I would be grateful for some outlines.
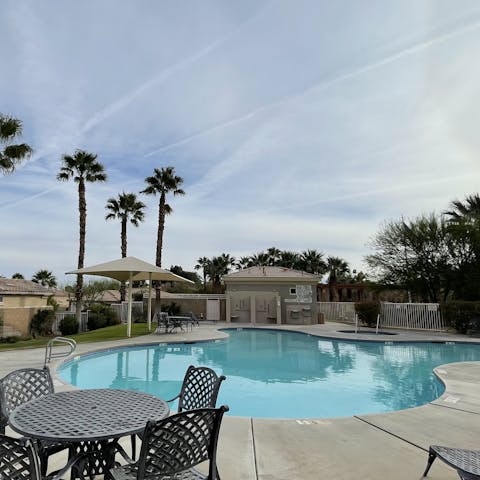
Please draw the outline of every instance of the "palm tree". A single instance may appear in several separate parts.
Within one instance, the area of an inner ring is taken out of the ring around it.
[[[105,209],[109,212],[105,217],[105,220],[119,219],[121,222],[121,253],[123,259],[127,256],[127,225],[128,221],[136,227],[144,220],[144,210],[146,207],[144,203],[138,200],[134,193],[120,193],[117,198],[112,198],[108,199]],[[122,282],[120,287],[121,301],[125,301],[125,282]]]
[[[327,270],[329,274],[328,279],[329,288],[330,292],[330,301],[338,301],[338,297],[336,287],[339,278],[349,273],[348,263],[341,258],[331,256],[327,258]]]
[[[18,164],[24,159],[30,156],[32,152],[32,148],[24,143],[22,144],[7,144],[0,152],[0,172],[7,174],[13,172],[17,164]],[[17,119],[0,113],[0,143],[4,144],[9,143],[22,135],[22,122]]]
[[[302,270],[312,274],[318,274],[320,275],[325,273],[327,269],[327,265],[323,259],[323,253],[315,250],[306,250],[301,253],[300,259],[302,266]]]
[[[86,183],[104,182],[107,178],[103,165],[97,161],[97,155],[81,150],[76,150],[73,156],[67,155],[63,155],[62,160],[62,165],[60,171],[57,175],[57,180],[62,181],[67,181],[72,180],[78,184],[78,197],[79,201],[78,205],[79,213],[79,242],[78,269],[83,268],[84,264],[86,231],[86,224],[87,208],[85,194]],[[81,320],[81,305],[83,290],[83,275],[77,275],[76,290],[75,296],[76,302],[76,318],[79,323]]]
[[[463,219],[467,220],[480,219],[480,195],[478,194],[467,195],[464,202],[457,200],[451,202],[451,206],[452,210],[443,212],[450,217],[450,221],[459,221]]]
[[[228,254],[222,253],[220,256],[214,257],[210,260],[209,264],[207,267],[207,274],[212,282],[213,290],[216,292],[220,292],[221,288],[221,280],[222,276],[228,274],[230,270],[235,264],[236,260]]]
[[[252,266],[267,266],[269,265],[270,257],[267,253],[263,252],[258,252],[260,253],[254,254],[250,257],[250,262]]]
[[[275,247],[271,247],[269,248],[268,248],[266,253],[268,254],[269,258],[268,265],[273,266],[277,266],[280,259],[281,254],[281,250]]]
[[[253,265],[251,258],[252,257],[244,256],[242,257],[240,257],[235,266],[237,267],[235,268],[242,269],[252,267]]]
[[[146,178],[147,187],[141,193],[149,195],[159,195],[159,202],[158,225],[156,251],[156,265],[161,268],[162,258],[163,236],[165,225],[165,217],[173,211],[170,205],[166,203],[167,194],[172,193],[174,196],[179,195],[184,195],[185,193],[180,187],[183,182],[183,178],[179,176],[175,175],[174,167],[169,166],[161,169],[154,168],[154,175]],[[160,287],[156,288],[156,310],[160,309]]]
[[[197,261],[197,263],[194,268],[197,270],[202,269],[203,273],[203,281],[204,291],[206,291],[206,286],[207,270],[210,263],[210,261],[207,257],[203,256],[204,257],[200,257]]]
[[[291,251],[282,251],[280,255],[280,259],[277,265],[287,268],[295,269],[299,269],[301,268],[300,263],[300,256],[298,253]]]
[[[54,288],[57,286],[57,282],[55,277],[52,272],[45,269],[36,272],[32,278],[32,282],[38,283],[42,285],[50,288]]]

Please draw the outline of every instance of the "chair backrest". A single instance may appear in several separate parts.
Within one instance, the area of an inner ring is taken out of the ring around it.
[[[38,398],[54,392],[53,382],[48,367],[41,369],[31,369],[33,368],[20,369],[12,372],[0,380],[0,406],[4,417],[8,418],[10,414],[16,407],[36,398]]]
[[[10,480],[14,479],[31,480],[41,480],[40,468],[37,454],[32,444],[29,440],[21,439],[15,439],[4,435],[0,435],[0,480]]]
[[[208,480],[217,480],[216,452],[220,427],[224,413],[228,411],[228,407],[223,406],[217,409],[207,408],[188,411],[176,414],[159,421],[149,421],[145,430],[138,465],[137,480],[167,477],[191,468],[209,459],[209,473]]]
[[[188,367],[185,375],[180,393],[178,408],[178,412],[202,408],[215,408],[218,395],[221,384],[226,378],[224,375],[218,376],[215,371],[207,367],[202,366],[198,367],[192,365]]]
[[[189,314],[191,318],[193,323],[195,323],[198,327],[199,323],[199,320],[197,316],[196,316],[194,312],[190,311],[192,312],[189,312]]]

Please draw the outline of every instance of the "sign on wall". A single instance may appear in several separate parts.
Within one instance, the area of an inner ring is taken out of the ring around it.
[[[310,285],[296,285],[296,292],[297,302],[300,303],[312,303],[312,286]]]

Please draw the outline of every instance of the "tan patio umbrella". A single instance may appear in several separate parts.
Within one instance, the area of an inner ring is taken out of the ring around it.
[[[129,282],[128,299],[127,336],[131,336],[132,293],[132,282],[140,280],[149,280],[148,299],[148,329],[151,330],[151,280],[170,281],[193,283],[192,281],[149,263],[132,256],[116,260],[68,272],[66,274],[80,274],[102,276],[112,278],[122,282]]]

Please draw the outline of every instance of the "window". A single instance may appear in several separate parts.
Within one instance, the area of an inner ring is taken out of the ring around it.
[[[290,287],[290,295],[296,295],[296,287]]]

